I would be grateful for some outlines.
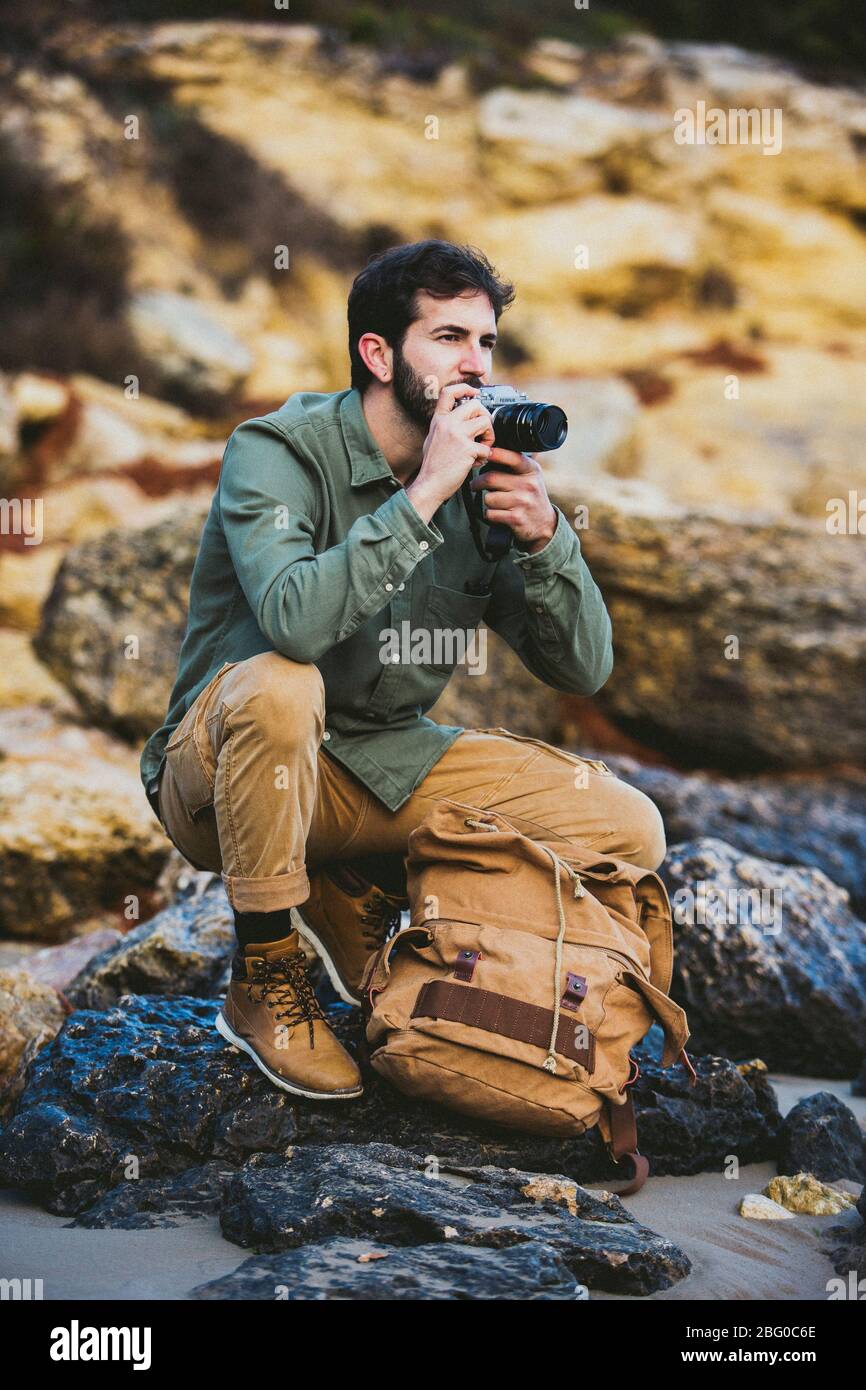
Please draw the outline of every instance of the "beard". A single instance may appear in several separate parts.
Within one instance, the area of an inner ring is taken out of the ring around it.
[[[437,397],[428,395],[428,379],[421,375],[407,362],[399,345],[394,347],[393,360],[393,386],[395,398],[408,419],[421,428],[426,434],[437,405]],[[480,387],[483,383],[476,375],[466,378],[467,384]]]

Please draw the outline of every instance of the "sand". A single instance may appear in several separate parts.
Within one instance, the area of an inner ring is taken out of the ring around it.
[[[737,1203],[746,1192],[760,1192],[776,1171],[772,1162],[742,1167],[736,1180],[708,1172],[686,1177],[651,1177],[642,1191],[623,1201],[638,1221],[682,1246],[693,1264],[691,1275],[670,1289],[650,1296],[660,1300],[828,1300],[827,1283],[836,1273],[819,1248],[820,1233],[835,1222],[860,1222],[854,1211],[842,1217],[797,1216],[785,1222],[752,1222],[737,1215]],[[0,1191],[0,1276],[42,1279],[45,1300],[180,1300],[197,1284],[225,1275],[245,1260],[249,1253],[222,1239],[217,1218],[193,1220],[178,1228],[143,1231],[65,1229],[67,1218],[51,1216],[12,1190]],[[801,1098],[823,1089],[837,1095],[852,1109],[866,1129],[866,1098],[852,1097],[849,1083],[775,1075],[771,1078],[783,1115]],[[843,1181],[834,1185],[856,1194],[857,1183]],[[618,1297],[593,1291],[591,1299],[608,1300]],[[589,1190],[601,1190],[604,1184],[588,1184]]]

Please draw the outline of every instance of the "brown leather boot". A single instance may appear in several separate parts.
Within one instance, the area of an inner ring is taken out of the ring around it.
[[[387,893],[370,883],[348,864],[334,863],[311,876],[311,891],[308,900],[292,910],[292,920],[302,938],[309,943],[320,957],[336,992],[347,1003],[360,1007],[360,985],[369,956],[399,927],[401,910],[408,906],[408,899]]]
[[[278,942],[249,945],[233,957],[231,982],[223,1005],[215,1020],[217,1030],[226,1040],[247,1053],[274,1085],[294,1094],[317,1100],[353,1098],[362,1094],[361,1076],[356,1064],[336,1038],[326,1020],[305,969],[305,963],[296,930]]]

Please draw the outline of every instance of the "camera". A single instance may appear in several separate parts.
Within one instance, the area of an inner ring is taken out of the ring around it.
[[[539,402],[530,402],[526,394],[512,387],[503,385],[481,386],[477,400],[492,415],[496,447],[522,452],[547,452],[561,447],[567,436],[568,422],[564,411],[557,406]]]
[[[479,388],[478,400],[492,417],[495,447],[520,452],[547,452],[561,447],[567,436],[568,424],[565,412],[559,407],[547,403],[530,401],[525,393],[506,385],[484,385]],[[513,533],[503,523],[489,525],[486,542],[480,536],[480,523],[484,521],[483,491],[471,492],[468,477],[462,485],[462,493],[469,519],[474,543],[481,557],[489,561],[502,559],[513,544]],[[489,470],[504,466],[494,463],[485,463],[479,470],[479,476]]]

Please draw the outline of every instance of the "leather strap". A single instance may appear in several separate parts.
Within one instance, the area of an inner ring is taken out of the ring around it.
[[[632,1096],[627,1094],[625,1104],[616,1105],[606,1101],[611,1132],[611,1141],[608,1147],[611,1156],[617,1164],[623,1157],[629,1158],[633,1164],[634,1172],[631,1181],[623,1188],[616,1190],[615,1195],[622,1197],[634,1194],[642,1188],[649,1174],[649,1160],[637,1152],[637,1136],[636,1119]]]
[[[553,1020],[553,1011],[508,996],[471,986],[436,980],[425,983],[419,992],[412,1017],[440,1018],[461,1023],[536,1046],[547,1052]],[[587,1032],[588,1047],[577,1046],[576,1029],[584,1027],[572,1017],[561,1017],[556,1038],[556,1051],[580,1064],[592,1073],[595,1061],[595,1036]]]

